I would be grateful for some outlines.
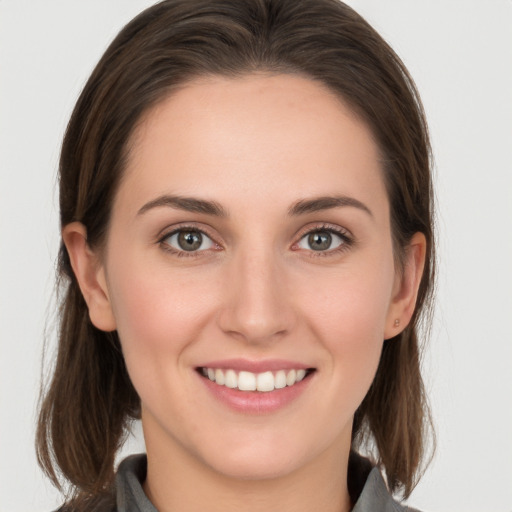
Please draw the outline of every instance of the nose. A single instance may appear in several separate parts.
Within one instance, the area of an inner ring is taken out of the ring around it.
[[[234,256],[227,270],[229,277],[223,294],[224,300],[218,319],[220,328],[226,333],[250,343],[264,343],[272,341],[289,333],[292,329],[295,322],[295,316],[290,294],[287,286],[285,273],[283,268],[270,251],[264,251],[239,254]]]

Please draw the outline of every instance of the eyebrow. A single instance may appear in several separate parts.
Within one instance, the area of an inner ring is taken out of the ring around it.
[[[141,215],[154,208],[161,207],[170,207],[190,212],[199,213],[221,217],[227,217],[227,213],[219,203],[212,201],[188,197],[169,195],[163,195],[150,201],[142,206],[136,215]]]
[[[190,197],[168,195],[163,195],[150,201],[142,206],[136,215],[141,215],[154,208],[163,207],[169,207],[195,213],[200,213],[220,217],[227,217],[228,213],[218,202]],[[288,210],[289,216],[296,216],[342,207],[353,207],[361,210],[373,217],[371,210],[362,202],[354,198],[347,196],[324,196],[315,198],[300,200],[294,203]]]
[[[347,196],[325,196],[304,200],[300,200],[293,204],[288,211],[288,215],[295,216],[341,207],[353,207],[363,211],[373,217],[373,214],[369,208],[362,202],[354,198]]]

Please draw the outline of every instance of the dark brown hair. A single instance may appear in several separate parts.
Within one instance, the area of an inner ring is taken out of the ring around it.
[[[377,375],[354,420],[353,449],[369,444],[375,446],[375,460],[385,469],[390,489],[409,495],[424,456],[425,432],[430,422],[420,370],[420,351],[417,334],[418,324],[431,304],[434,264],[430,146],[422,107],[412,79],[396,54],[366,21],[339,0],[166,0],[142,12],[124,28],[107,49],[81,93],[69,123],[63,143],[60,164],[60,196],[61,226],[77,220],[86,226],[88,245],[101,248],[107,233],[112,204],[121,179],[131,134],[141,116],[178,86],[203,75],[234,77],[257,71],[298,74],[320,82],[339,95],[370,128],[380,148],[384,176],[391,207],[391,221],[396,261],[400,265],[407,243],[415,232],[423,232],[427,241],[426,264],[412,321],[402,333],[385,343]],[[86,500],[112,490],[115,457],[130,421],[141,413],[139,399],[129,379],[116,333],[105,333],[92,326],[64,245],[60,246],[59,271],[64,286],[58,353],[52,379],[42,399],[37,437],[39,463],[58,487],[61,476],[70,484],[72,495]]]

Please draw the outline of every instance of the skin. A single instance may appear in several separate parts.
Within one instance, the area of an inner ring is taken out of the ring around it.
[[[377,147],[369,130],[344,103],[320,84],[297,76],[255,74],[236,79],[213,77],[189,83],[147,113],[132,138],[129,162],[114,204],[105,248],[95,251],[87,246],[85,228],[77,222],[64,227],[63,236],[94,324],[102,330],[118,330],[129,373],[142,401],[142,420],[148,455],[148,473],[144,489],[158,510],[304,510],[342,511],[351,508],[346,483],[352,420],[375,375],[384,340],[396,335],[411,320],[426,250],[424,236],[416,233],[406,251],[404,269],[395,269],[389,218],[389,208]],[[244,414],[230,409],[211,395],[195,368],[205,362],[228,358],[293,360],[316,368],[305,389],[290,405],[268,414]],[[182,225],[204,231],[213,242],[206,249],[180,256],[174,239],[164,236]],[[225,212],[225,216],[186,211],[169,205],[147,206],[165,194],[215,201]],[[345,205],[294,215],[288,212],[298,201],[343,195],[365,206]],[[313,251],[308,244],[308,231],[339,230],[343,236],[333,234],[333,250]]]

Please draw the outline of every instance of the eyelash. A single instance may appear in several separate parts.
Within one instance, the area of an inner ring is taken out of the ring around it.
[[[355,241],[348,231],[337,226],[326,223],[307,228],[298,234],[298,241],[292,245],[292,250],[300,251],[300,248],[293,249],[307,236],[316,232],[326,232],[337,236],[343,241],[337,248],[320,251],[309,250],[310,257],[327,257],[337,255],[348,250],[354,245]],[[162,249],[178,257],[200,257],[205,255],[209,249],[197,251],[188,251],[176,249],[165,242],[172,236],[181,232],[197,232],[205,236],[211,240],[216,250],[221,247],[209,233],[205,230],[193,225],[180,225],[158,238],[157,242]]]

